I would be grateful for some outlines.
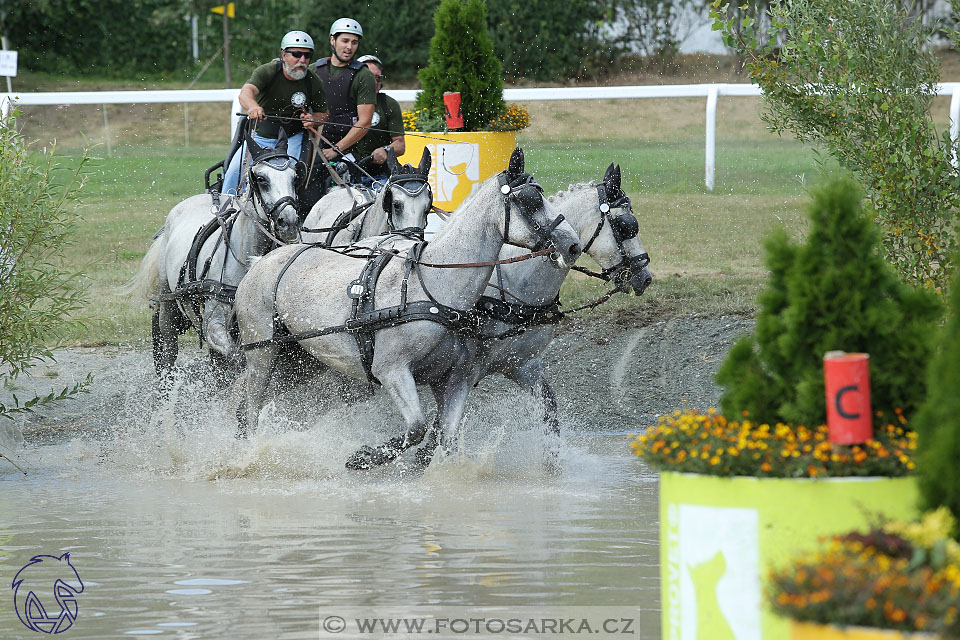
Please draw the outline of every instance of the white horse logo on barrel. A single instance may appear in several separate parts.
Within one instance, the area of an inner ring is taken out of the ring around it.
[[[455,194],[469,195],[474,183],[478,182],[480,178],[479,145],[475,143],[457,143],[455,144],[433,144],[427,145],[433,157],[437,159],[434,165],[433,183],[436,202],[450,202],[455,200]]]

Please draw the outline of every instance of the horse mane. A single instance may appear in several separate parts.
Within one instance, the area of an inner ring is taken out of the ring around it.
[[[554,202],[572,194],[572,193],[581,191],[592,188],[596,188],[597,184],[592,181],[587,182],[581,182],[569,185],[568,189],[558,191],[556,194],[548,197],[548,202]]]

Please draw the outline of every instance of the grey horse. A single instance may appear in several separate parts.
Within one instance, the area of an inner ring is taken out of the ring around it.
[[[478,303],[477,310],[483,319],[482,332],[485,336],[502,336],[506,337],[479,340],[477,363],[472,373],[471,385],[476,385],[485,376],[499,372],[524,388],[542,403],[547,432],[559,436],[556,396],[545,375],[541,355],[553,339],[555,323],[563,316],[558,304],[560,288],[570,269],[553,269],[543,258],[498,266],[490,285]],[[639,226],[633,214],[630,200],[622,190],[620,168],[610,164],[601,183],[581,183],[550,198],[550,202],[561,212],[578,233],[583,243],[583,250],[599,264],[602,271],[596,276],[614,283],[618,290],[641,295],[654,278],[648,267],[649,258],[639,238]],[[417,460],[420,465],[427,465],[440,441],[436,422],[425,444],[418,452]],[[519,255],[515,247],[504,246],[499,258],[506,259]],[[555,439],[548,453],[548,461],[553,462],[557,452]]]
[[[430,151],[425,148],[418,168],[408,164],[400,165],[391,148],[387,160],[390,176],[380,192],[360,187],[338,188],[330,191],[313,206],[303,223],[302,242],[319,243],[329,246],[344,246],[364,238],[389,233],[421,234],[433,203],[432,193],[428,180],[431,161]]]
[[[163,229],[143,259],[140,270],[129,286],[155,303],[152,325],[154,364],[162,380],[168,375],[177,357],[179,335],[192,325],[208,343],[211,359],[224,366],[238,362],[241,354],[229,327],[232,293],[252,264],[275,246],[276,241],[290,242],[298,238],[299,222],[297,211],[296,184],[302,172],[295,159],[287,155],[286,138],[282,131],[276,149],[261,148],[247,135],[247,144],[251,154],[247,177],[249,188],[234,201],[235,211],[229,215],[219,214],[209,193],[195,195],[175,205],[168,214]]]
[[[422,440],[428,428],[416,386],[419,381],[430,385],[437,401],[440,428],[451,433],[459,426],[470,385],[476,352],[476,341],[462,335],[471,329],[458,322],[477,303],[493,272],[493,265],[505,241],[535,250],[545,247],[552,252],[558,268],[571,264],[580,256],[579,237],[542,195],[540,189],[525,171],[522,150],[516,149],[505,172],[484,182],[438,235],[426,246],[395,257],[383,266],[374,291],[360,278],[365,262],[322,249],[279,248],[257,263],[237,289],[235,311],[242,341],[247,350],[245,428],[255,429],[278,347],[277,322],[281,322],[288,337],[325,364],[355,378],[371,377],[382,384],[404,418],[406,431],[375,447],[363,447],[347,463],[348,468],[361,469],[389,462]],[[375,349],[369,367],[364,366],[356,335],[347,330],[355,300],[347,297],[348,292],[357,299],[367,295],[377,310],[368,315],[388,318],[402,306],[417,314],[412,321],[382,325],[375,332]]]

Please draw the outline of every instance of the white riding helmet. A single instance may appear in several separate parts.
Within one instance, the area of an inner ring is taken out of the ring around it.
[[[362,56],[357,59],[358,62],[363,63],[372,62],[376,64],[382,69],[384,65],[378,57],[374,55],[368,54],[363,56]]]
[[[350,18],[339,18],[331,25],[330,32],[330,36],[334,36],[339,33],[351,33],[356,35],[361,38],[363,37],[362,27],[357,21]]]
[[[306,32],[294,30],[287,33],[282,39],[280,48],[284,50],[291,47],[315,49],[313,39]]]

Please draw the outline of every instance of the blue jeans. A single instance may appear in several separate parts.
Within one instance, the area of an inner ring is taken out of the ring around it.
[[[361,175],[359,182],[361,186],[371,189],[376,192],[379,192],[387,182],[388,178],[387,176],[379,177],[369,177],[365,175]]]
[[[241,165],[246,149],[245,141],[231,159],[225,172],[222,193],[232,195],[237,195],[239,176]],[[287,154],[299,160],[304,136],[304,132],[303,131],[288,138]],[[266,138],[254,132],[251,137],[260,146],[266,148],[276,148],[277,139]]]

